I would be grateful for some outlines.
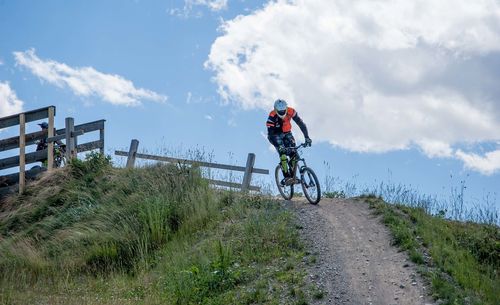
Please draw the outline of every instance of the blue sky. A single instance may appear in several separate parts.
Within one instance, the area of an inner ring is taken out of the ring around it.
[[[64,117],[71,116],[79,123],[106,118],[106,148],[108,153],[128,147],[132,138],[140,139],[140,147],[150,152],[169,152],[173,154],[198,147],[214,155],[214,161],[244,164],[248,151],[257,153],[257,167],[274,168],[276,157],[265,137],[265,122],[274,98],[285,98],[293,105],[309,127],[314,146],[304,152],[310,165],[323,177],[327,172],[323,163],[330,164],[330,174],[344,181],[354,180],[362,186],[390,180],[412,186],[426,193],[447,196],[451,187],[466,179],[468,198],[480,200],[485,194],[498,192],[500,181],[500,10],[497,1],[483,0],[473,3],[463,0],[453,13],[446,9],[446,1],[420,0],[417,6],[401,1],[373,2],[365,0],[350,2],[324,0],[296,1],[197,0],[145,1],[5,1],[0,1],[0,115],[53,105],[57,107],[56,125],[63,126]],[[14,134],[16,130],[3,130],[1,138]],[[31,123],[28,130],[36,130],[37,125]],[[300,140],[300,132],[295,125],[295,133]]]

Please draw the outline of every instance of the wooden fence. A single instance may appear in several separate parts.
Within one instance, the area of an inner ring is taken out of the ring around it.
[[[104,154],[104,126],[105,120],[97,121],[74,126],[74,118],[66,118],[65,123],[65,128],[57,130],[54,129],[55,106],[48,107],[14,115],[8,117],[0,118],[0,129],[20,125],[19,136],[9,138],[0,140],[0,152],[19,148],[19,155],[0,159],[0,170],[3,170],[19,166],[19,173],[0,176],[0,185],[9,187],[10,188],[12,184],[19,183],[19,192],[21,193],[25,190],[26,173],[25,166],[30,163],[41,162],[47,159],[47,170],[53,169],[54,151],[54,142],[61,140],[66,140],[66,158],[69,160],[76,157],[78,153],[98,149]],[[49,127],[47,131],[42,131],[26,134],[25,124],[34,121],[48,118],[48,123]],[[99,140],[81,144],[78,144],[77,137],[84,134],[93,131],[100,131]],[[44,150],[26,153],[26,147],[32,145],[47,137],[48,148]],[[33,178],[40,170],[28,173],[28,178]],[[7,191],[0,189],[0,195]]]
[[[238,188],[244,191],[260,191],[260,187],[251,185],[252,174],[263,174],[268,175],[270,170],[264,169],[254,168],[255,160],[255,154],[251,153],[248,154],[247,162],[245,167],[241,166],[235,166],[223,164],[205,162],[161,156],[137,153],[139,141],[134,139],[131,143],[130,148],[128,152],[122,151],[115,151],[115,155],[128,157],[127,158],[126,168],[133,168],[137,158],[141,159],[174,163],[193,165],[202,167],[244,172],[242,183],[237,183],[218,180],[208,179],[209,183],[215,185],[233,188]]]

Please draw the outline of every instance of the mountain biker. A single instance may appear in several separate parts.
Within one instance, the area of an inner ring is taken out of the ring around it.
[[[47,139],[48,137],[48,133],[45,137],[37,142],[37,146],[36,151],[39,151],[44,150],[48,148],[48,143]],[[48,123],[44,122],[38,124],[41,128],[44,131],[48,131],[49,126]],[[56,144],[63,148],[64,148],[65,144],[58,140],[54,142]],[[41,161],[44,166],[46,167],[48,162],[47,159],[45,159]]]
[[[294,152],[290,152],[286,149],[289,147],[295,147],[295,140],[291,131],[292,127],[291,122],[292,118],[299,127],[305,138],[305,146],[311,146],[312,141],[309,137],[307,128],[305,124],[299,116],[296,110],[288,105],[286,101],[281,99],[277,99],[274,104],[274,108],[270,113],[266,124],[268,131],[268,139],[275,148],[280,156],[281,168],[285,177],[281,182],[282,185],[288,185],[293,182],[287,160],[287,155],[291,157],[296,153]]]

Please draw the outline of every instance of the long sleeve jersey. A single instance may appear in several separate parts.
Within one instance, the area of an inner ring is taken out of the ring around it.
[[[277,134],[291,132],[292,127],[291,122],[291,118],[298,125],[304,135],[305,138],[308,138],[308,132],[307,128],[305,124],[299,116],[296,110],[289,106],[287,110],[286,116],[282,119],[278,116],[275,110],[271,111],[268,118],[266,125],[268,130],[268,135],[275,135]]]

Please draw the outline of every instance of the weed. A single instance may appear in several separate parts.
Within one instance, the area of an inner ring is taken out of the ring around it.
[[[313,293],[312,291],[313,297],[314,299],[319,300],[323,299],[325,296],[325,292],[322,290],[315,287],[312,289]]]
[[[323,194],[325,198],[346,198],[346,195],[343,190],[338,191],[324,192]]]

